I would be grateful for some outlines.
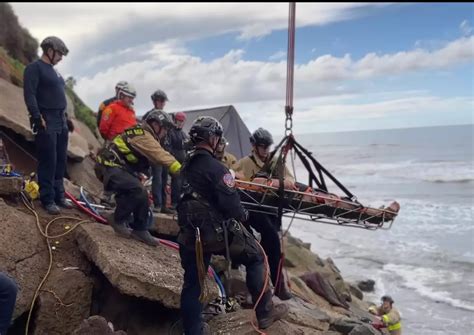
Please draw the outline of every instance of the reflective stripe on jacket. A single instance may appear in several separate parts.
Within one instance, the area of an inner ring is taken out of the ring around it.
[[[98,162],[107,166],[125,166],[130,168],[135,171],[144,172],[148,169],[150,163],[156,165],[160,164],[169,168],[170,173],[174,174],[179,172],[181,165],[172,155],[162,148],[158,140],[154,137],[154,133],[148,124],[143,124],[127,129],[121,134],[115,137],[109,146],[99,158]]]

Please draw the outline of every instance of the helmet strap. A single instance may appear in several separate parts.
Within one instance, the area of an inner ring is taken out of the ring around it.
[[[51,65],[55,65],[53,63],[53,61],[56,55],[56,50],[52,48],[48,48],[53,50],[53,55],[51,58],[49,55],[48,50],[47,48],[46,55]]]

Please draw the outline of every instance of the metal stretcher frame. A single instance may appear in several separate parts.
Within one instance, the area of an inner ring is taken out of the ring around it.
[[[385,209],[380,209],[362,206],[361,204],[341,199],[334,199],[323,195],[319,195],[296,191],[284,190],[284,204],[283,216],[335,225],[361,228],[371,230],[382,229],[386,230],[390,229],[398,213]],[[279,188],[240,180],[236,182],[236,186],[240,194],[242,204],[250,211],[263,213],[278,216]],[[336,204],[333,206],[327,203],[320,204],[304,201],[302,196],[308,196],[318,198]],[[351,209],[341,208],[336,205],[342,203],[355,207]],[[366,215],[368,209],[380,212],[380,215]],[[262,189],[263,193],[254,190],[250,190],[251,187]]]

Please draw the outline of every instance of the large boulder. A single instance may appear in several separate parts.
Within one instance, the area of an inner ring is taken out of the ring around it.
[[[13,320],[29,311],[35,291],[42,280],[46,278],[43,286],[36,301],[36,311],[33,315],[32,324],[33,334],[58,334],[71,333],[89,313],[92,295],[92,282],[87,276],[89,270],[88,263],[79,251],[71,234],[61,237],[50,239],[54,249],[52,253],[51,267],[49,269],[49,260],[46,242],[40,233],[33,214],[23,207],[11,207],[0,198],[0,261],[0,270],[8,273],[18,284],[18,291]],[[48,234],[54,236],[64,233],[72,226],[72,222],[67,220],[57,221],[51,225]],[[41,209],[37,208],[39,219],[38,225],[44,228],[47,222],[53,219]],[[70,218],[75,213],[71,210],[66,213]]]
[[[14,319],[25,312],[29,309],[34,292],[39,284],[48,266],[48,257],[46,245],[36,226],[33,216],[8,205],[0,197],[0,270],[8,273],[17,283],[19,289],[13,317]]]
[[[5,127],[22,136],[29,141],[33,141],[34,137],[30,128],[28,113],[24,100],[23,93],[23,89],[16,86],[3,79],[0,78],[0,126]],[[99,142],[85,124],[75,119],[71,101],[67,96],[68,105],[67,110],[69,110],[68,115],[72,118],[76,129],[69,137],[68,150],[68,157],[74,160],[79,161],[83,160],[91,151],[96,151],[100,146]]]
[[[121,330],[117,331],[114,331],[112,324],[107,322],[107,320],[101,316],[95,315],[84,320],[80,325],[73,333],[73,335],[126,335],[127,333]]]
[[[285,259],[284,266],[296,276],[300,276],[307,273],[315,273],[330,284],[335,290],[338,296],[342,298],[343,301],[351,301],[351,295],[349,285],[345,283],[339,270],[330,258],[323,260],[316,254],[310,251],[307,244],[305,244],[300,240],[288,237],[285,244]]]
[[[132,239],[128,239],[117,236],[109,226],[94,224],[85,224],[78,228],[76,237],[80,248],[90,260],[94,262],[111,283],[115,287],[122,293],[127,295],[144,298],[153,301],[157,301],[169,308],[180,308],[180,297],[183,280],[183,270],[180,264],[180,258],[177,251],[164,246],[152,247]],[[207,279],[210,300],[216,298],[218,293],[217,285],[211,280]]]
[[[289,307],[289,313],[285,318],[276,322],[265,331],[265,333],[274,335],[293,334],[299,334],[318,335],[322,334],[329,329],[329,317],[323,312],[315,308],[309,308],[299,300],[293,299],[287,303]],[[255,330],[252,326],[251,319],[256,325],[255,314],[252,310],[240,310],[236,312],[220,315],[212,319],[209,323],[213,334],[255,334]]]

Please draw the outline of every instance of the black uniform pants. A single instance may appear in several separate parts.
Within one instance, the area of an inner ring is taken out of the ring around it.
[[[10,327],[11,319],[14,309],[16,299],[17,291],[18,290],[15,281],[14,281],[4,273],[0,272],[0,334],[6,334],[8,328]]]
[[[274,217],[263,213],[250,212],[249,219],[246,223],[248,224],[261,234],[261,245],[267,255],[270,269],[271,278],[273,285],[276,285],[277,279],[280,274],[278,270],[279,264],[281,257],[281,244],[278,232],[278,227]]]
[[[66,171],[68,136],[68,129],[59,125],[58,126],[54,125],[47,125],[47,128],[38,132],[35,137],[35,141],[38,163],[37,172],[41,203],[45,206],[57,202],[64,201],[64,188],[63,179]]]
[[[115,193],[116,207],[114,215],[114,219],[116,223],[120,223],[129,222],[130,215],[133,213],[134,222],[129,225],[135,230],[142,231],[147,230],[147,222],[149,206],[147,193],[144,187],[138,178],[125,170],[117,167],[106,167],[104,175],[104,189]]]
[[[181,310],[183,321],[184,331],[186,335],[202,335],[202,305],[199,301],[200,290],[196,262],[196,255],[192,247],[180,245],[181,264],[184,270],[184,281],[181,296]],[[263,288],[265,278],[264,257],[255,240],[252,239],[241,254],[231,259],[246,266],[246,283],[254,303],[258,300]],[[268,287],[256,309],[257,320],[266,317],[273,310],[272,295]],[[207,270],[212,254],[204,252],[204,265]]]

